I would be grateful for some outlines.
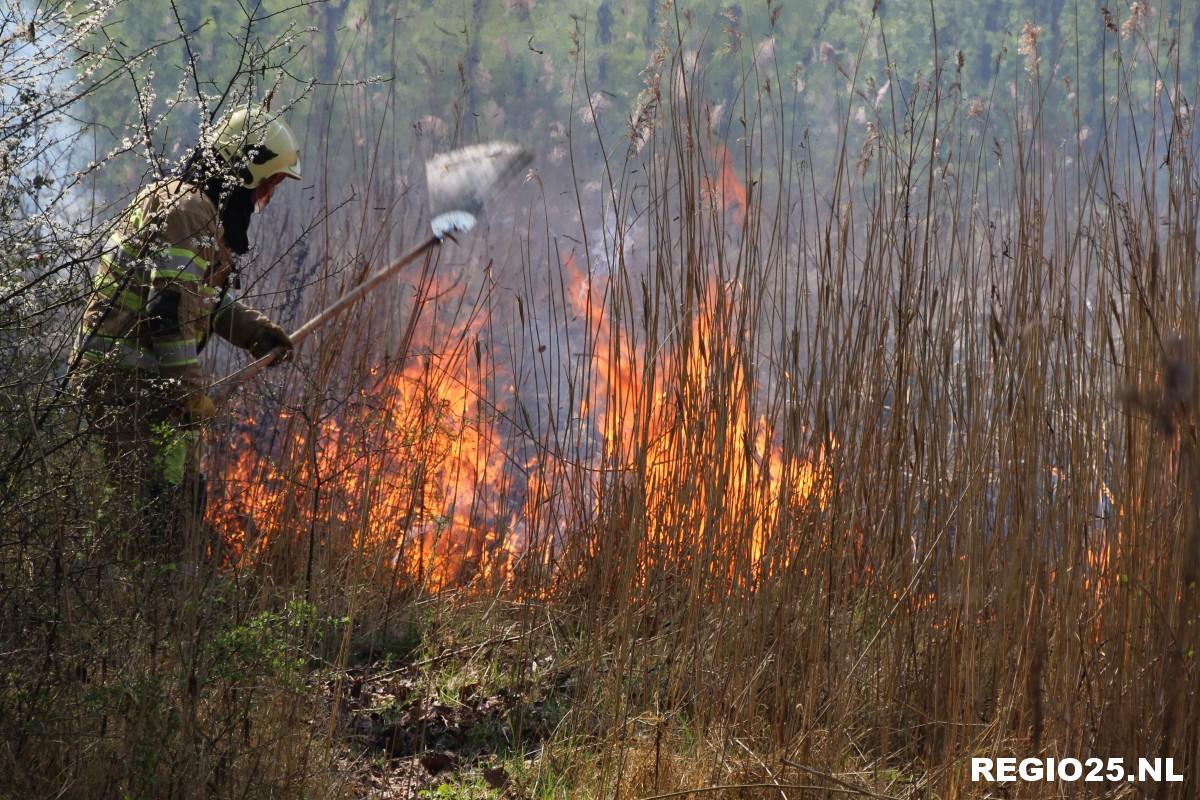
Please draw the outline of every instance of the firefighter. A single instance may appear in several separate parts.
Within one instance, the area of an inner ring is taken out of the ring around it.
[[[284,178],[301,178],[298,141],[286,123],[260,106],[248,106],[232,112],[197,150],[178,175],[147,185],[117,221],[102,253],[81,327],[73,383],[82,390],[89,428],[99,436],[107,474],[105,506],[112,525],[140,549],[149,542],[167,555],[185,559],[189,537],[202,518],[203,488],[194,445],[199,427],[216,413],[198,357],[211,333],[216,333],[257,358],[278,351],[277,364],[291,356],[292,341],[281,327],[235,298],[231,278],[235,256],[249,251],[248,228],[253,212],[262,210]]]

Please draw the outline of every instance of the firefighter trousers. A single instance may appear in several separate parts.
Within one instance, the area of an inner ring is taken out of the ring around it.
[[[200,429],[182,421],[169,383],[151,375],[134,374],[121,370],[90,366],[75,383],[84,397],[84,413],[99,461],[103,527],[114,536],[121,553],[132,558],[196,563],[207,560],[212,549],[203,519],[205,488],[199,465]]]

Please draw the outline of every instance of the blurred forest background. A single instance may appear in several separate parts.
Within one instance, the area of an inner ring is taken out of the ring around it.
[[[259,91],[281,80],[283,99],[306,98],[290,114],[316,164],[341,178],[311,195],[315,204],[336,203],[369,181],[387,185],[426,149],[495,138],[515,138],[538,149],[543,173],[557,173],[567,155],[566,131],[589,179],[598,171],[600,141],[616,154],[646,101],[646,88],[657,80],[657,68],[676,48],[696,83],[722,140],[742,134],[734,123],[773,90],[789,130],[812,132],[814,163],[833,164],[844,118],[865,133],[867,121],[905,117],[906,105],[937,70],[951,71],[961,96],[1005,115],[1027,65],[1038,62],[1039,121],[1056,141],[1103,129],[1114,91],[1143,95],[1158,81],[1195,76],[1200,24],[1186,5],[1106,9],[1074,3],[976,3],[966,0],[938,8],[916,0],[884,3],[556,2],[484,0],[454,4],[347,2],[262,3],[242,9],[219,3],[116,8],[90,46],[111,42],[113,59],[132,59],[153,47],[153,62],[139,81],[110,80],[89,94],[87,134],[101,154],[144,131],[131,90],[148,96],[157,122],[151,153],[164,169],[190,145],[201,118],[220,111],[213,103],[176,102],[200,91],[219,99],[246,67],[242,33],[249,28],[261,51]],[[144,157],[109,166],[96,180],[109,193],[137,182]],[[1106,48],[1106,25],[1129,43],[1123,58],[1156,62],[1123,87],[1120,56]],[[1032,31],[1037,53],[1022,52],[1021,36]],[[195,86],[184,78],[189,59],[197,64]],[[847,98],[848,79],[859,94]],[[940,43],[939,64],[931,58]]]

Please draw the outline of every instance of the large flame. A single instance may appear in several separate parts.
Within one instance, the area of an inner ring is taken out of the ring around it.
[[[744,227],[749,209],[747,187],[738,177],[734,168],[732,159],[726,146],[718,143],[715,147],[716,176],[707,176],[704,180],[706,194],[711,194],[713,203],[719,203],[722,208],[731,214],[738,227]]]
[[[211,524],[224,536],[231,556],[245,560],[261,553],[268,544],[308,535],[313,527],[352,532],[355,550],[388,550],[393,572],[435,589],[468,580],[482,568],[502,574],[515,545],[508,534],[512,521],[505,500],[511,473],[504,470],[504,450],[497,429],[497,417],[481,407],[480,396],[494,371],[478,348],[467,324],[443,337],[446,347],[411,359],[399,370],[376,375],[345,412],[310,425],[285,413],[271,423],[274,430],[288,433],[273,459],[255,448],[264,440],[252,419],[222,464],[222,495],[209,514]]]
[[[705,547],[728,585],[753,581],[788,558],[778,547],[782,515],[789,509],[827,502],[832,488],[824,452],[807,459],[785,456],[769,416],[755,411],[755,382],[738,350],[732,300],[736,286],[712,279],[694,296],[684,324],[651,352],[612,325],[610,279],[592,275],[572,252],[561,259],[563,282],[589,362],[587,388],[575,411],[602,444],[598,449],[555,452],[543,448],[524,464],[511,455],[518,449],[499,430],[499,420],[516,416],[495,394],[495,387],[509,385],[478,345],[488,321],[480,314],[434,343],[427,342],[399,369],[378,373],[345,411],[314,423],[286,415],[272,420],[269,430],[285,439],[265,448],[269,438],[252,419],[225,458],[223,487],[208,517],[238,559],[253,560],[271,546],[293,553],[321,537],[318,531],[353,532],[355,551],[386,554],[394,575],[435,590],[480,579],[505,580],[525,554],[536,553],[541,564],[551,564],[572,523],[595,517],[612,485],[637,498],[645,521],[637,566],[643,579],[681,554]],[[742,225],[747,217],[747,194],[722,146],[706,190]],[[593,482],[586,490],[568,490],[565,474],[582,459]]]

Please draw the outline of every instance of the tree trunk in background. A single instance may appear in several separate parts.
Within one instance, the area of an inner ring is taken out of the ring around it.
[[[612,29],[614,18],[610,6],[609,0],[605,0],[598,8],[596,14],[597,32],[596,39],[601,48],[601,54],[598,61],[598,77],[599,81],[598,88],[603,88],[607,80],[608,64],[608,49],[612,41]]]
[[[321,55],[320,70],[320,79],[327,81],[334,80],[337,72],[337,33],[342,23],[349,0],[343,0],[339,3],[331,0],[323,8],[324,21],[323,28],[325,36],[323,51]]]
[[[647,19],[643,34],[643,43],[648,53],[652,53],[654,49],[656,36],[658,17],[658,0],[649,0],[647,14]]]
[[[476,134],[478,137],[478,119],[477,112],[480,105],[480,99],[474,84],[478,76],[478,70],[481,63],[480,51],[487,0],[473,0],[472,24],[468,32],[469,42],[465,64],[465,73],[467,82],[466,91],[466,113],[476,126]]]

